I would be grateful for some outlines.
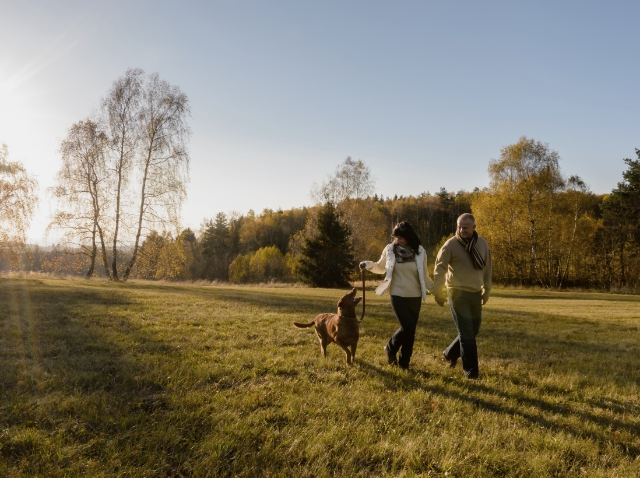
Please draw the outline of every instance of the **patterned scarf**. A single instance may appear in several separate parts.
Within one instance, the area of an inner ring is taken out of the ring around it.
[[[415,255],[414,251],[410,248],[401,246],[395,243],[393,249],[396,260],[396,262],[400,263],[405,262],[411,262],[415,261]]]
[[[471,239],[467,240],[463,238],[456,232],[456,237],[458,241],[462,244],[466,251],[470,253],[472,257],[475,268],[480,270],[484,268],[485,264],[483,259],[477,249],[476,246],[478,239],[478,235],[475,230]]]

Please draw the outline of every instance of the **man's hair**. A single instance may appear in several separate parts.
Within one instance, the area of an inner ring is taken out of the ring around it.
[[[474,226],[475,224],[475,219],[473,215],[469,213],[464,213],[458,217],[457,222],[458,223],[465,221],[470,221]]]

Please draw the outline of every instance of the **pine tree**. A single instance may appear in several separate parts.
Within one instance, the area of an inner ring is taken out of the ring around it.
[[[640,149],[635,149],[639,160],[625,159],[629,169],[623,173],[623,181],[619,183],[602,205],[604,225],[610,238],[611,252],[619,264],[619,286],[625,286],[631,277],[628,277],[630,266],[630,259],[637,257],[640,250],[640,224],[638,220],[640,213]],[[613,278],[608,280],[611,284]]]
[[[214,221],[208,221],[208,222],[201,241],[202,253],[205,263],[205,277],[208,279],[219,279],[226,280],[228,277],[228,267],[231,260],[231,239],[227,217],[223,212],[217,214]]]
[[[333,203],[327,202],[319,214],[317,220],[317,236],[306,238],[301,250],[302,256],[300,263],[300,273],[305,281],[317,287],[341,287],[349,285],[349,277],[356,267],[349,239],[351,234],[348,226],[339,223]]]

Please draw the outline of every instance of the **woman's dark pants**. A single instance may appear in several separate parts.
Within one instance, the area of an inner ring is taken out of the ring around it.
[[[394,355],[399,351],[398,365],[404,368],[408,367],[412,355],[417,323],[421,307],[422,297],[411,297],[391,296],[391,306],[400,326],[392,336],[387,346],[390,352]]]
[[[463,369],[465,376],[469,378],[477,378],[478,374],[478,356],[476,338],[479,332],[482,318],[482,291],[470,292],[459,289],[451,289],[449,298],[451,310],[455,325],[458,331],[458,335],[448,347],[445,351],[445,357],[449,360],[456,360],[461,357]]]

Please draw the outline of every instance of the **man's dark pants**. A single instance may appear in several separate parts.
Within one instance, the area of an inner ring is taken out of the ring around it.
[[[445,351],[445,357],[449,360],[456,360],[461,357],[463,369],[465,376],[469,378],[477,378],[478,374],[478,356],[476,338],[479,332],[482,318],[482,291],[470,292],[454,288],[449,290],[449,298],[451,310],[455,325],[458,331],[458,335],[448,347]]]
[[[421,307],[422,297],[411,297],[391,296],[391,306],[401,327],[392,336],[387,346],[390,352],[395,355],[400,349],[400,354],[398,359],[398,363],[401,367],[408,368],[412,354],[415,337],[417,323]]]

